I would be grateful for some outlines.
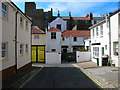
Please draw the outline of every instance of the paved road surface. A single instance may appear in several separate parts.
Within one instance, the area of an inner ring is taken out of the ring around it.
[[[78,69],[74,67],[46,67],[44,68],[39,72],[28,82],[22,87],[25,88],[99,88],[99,86],[98,86],[91,80],[81,71]]]

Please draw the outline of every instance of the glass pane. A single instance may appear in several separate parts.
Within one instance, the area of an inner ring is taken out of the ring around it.
[[[5,51],[2,51],[2,57],[5,57]]]
[[[2,8],[5,12],[6,10],[6,5],[2,3]]]

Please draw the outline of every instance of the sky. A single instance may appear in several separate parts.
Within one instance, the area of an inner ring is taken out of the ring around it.
[[[52,7],[53,9],[53,15],[56,16],[57,16],[58,9],[60,12],[60,16],[68,16],[69,14],[70,11],[72,16],[73,17],[85,17],[88,13],[89,15],[91,11],[92,12],[94,17],[99,17],[103,14],[107,14],[105,13],[110,14],[108,13],[113,12],[117,10],[118,8],[118,1],[120,0],[96,0],[98,1],[92,0],[84,0],[84,2],[80,0],[11,0],[24,12],[26,11],[24,11],[25,9],[25,1],[27,2],[34,1],[35,1],[36,5],[36,8],[39,9],[44,9],[44,11],[49,11]]]

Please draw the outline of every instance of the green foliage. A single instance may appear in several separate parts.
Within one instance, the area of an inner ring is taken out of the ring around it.
[[[82,48],[81,50],[80,48],[80,52],[85,52],[89,50],[89,49]]]

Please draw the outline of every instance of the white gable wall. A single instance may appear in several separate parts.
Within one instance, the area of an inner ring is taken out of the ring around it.
[[[61,31],[63,31],[67,29],[67,25],[66,27],[67,24],[68,23],[59,17],[57,18],[50,23],[50,28],[54,27],[57,28],[57,24],[61,24]]]

